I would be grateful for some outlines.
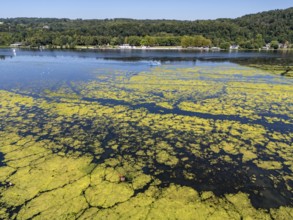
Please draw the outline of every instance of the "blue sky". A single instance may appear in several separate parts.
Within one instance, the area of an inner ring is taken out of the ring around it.
[[[293,0],[199,0],[201,1],[193,0],[121,0],[36,0],[16,0],[6,1],[2,0],[0,15],[1,18],[14,17],[46,17],[91,19],[118,18],[153,19],[170,19],[191,20],[204,19],[227,18],[235,18],[247,14],[260,12],[275,9],[281,9],[293,7]]]

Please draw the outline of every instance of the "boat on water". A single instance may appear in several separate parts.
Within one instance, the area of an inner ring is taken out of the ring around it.
[[[14,47],[12,50],[14,56],[16,56],[16,49]]]

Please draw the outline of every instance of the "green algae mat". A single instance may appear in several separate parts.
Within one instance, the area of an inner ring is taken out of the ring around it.
[[[293,79],[270,74],[268,71],[231,64],[192,66],[185,67],[167,64],[141,71],[112,70],[99,68],[92,72],[92,78],[88,80],[60,81],[46,88],[36,90],[34,84],[0,90],[0,219],[289,219],[293,219],[293,150],[292,146],[293,130]]]

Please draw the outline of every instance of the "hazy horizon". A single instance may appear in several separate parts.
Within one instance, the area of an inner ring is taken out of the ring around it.
[[[214,0],[209,0],[202,2],[192,2],[185,0],[178,1],[172,0],[167,1],[163,0],[159,2],[154,0],[142,1],[127,0],[125,1],[111,0],[99,2],[95,2],[88,0],[70,0],[72,1],[65,0],[63,1],[51,0],[49,4],[44,4],[44,2],[33,0],[24,1],[16,0],[12,2],[7,2],[1,6],[2,10],[0,17],[5,18],[30,17],[43,18],[58,18],[81,19],[111,19],[115,18],[138,19],[142,19],[191,20],[196,20],[224,18],[234,18],[243,16],[249,14],[259,13],[265,11],[289,8],[293,6],[292,0],[285,0],[278,2],[271,0],[261,0],[257,1],[249,0],[238,2],[227,0],[218,1]]]

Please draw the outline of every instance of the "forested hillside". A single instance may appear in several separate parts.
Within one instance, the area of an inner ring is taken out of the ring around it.
[[[48,18],[18,18],[0,19],[0,45],[9,45],[15,42],[21,42],[25,45],[36,46],[44,45],[74,47],[78,45],[119,45],[124,43],[128,43],[132,45],[158,46],[217,46],[226,47],[231,44],[235,44],[239,45],[243,48],[254,49],[259,48],[270,42],[288,44],[293,42],[293,7],[285,10],[276,10],[249,15],[234,19],[201,20],[191,21],[165,20],[144,20],[122,19],[90,20],[75,19],[77,20]]]

